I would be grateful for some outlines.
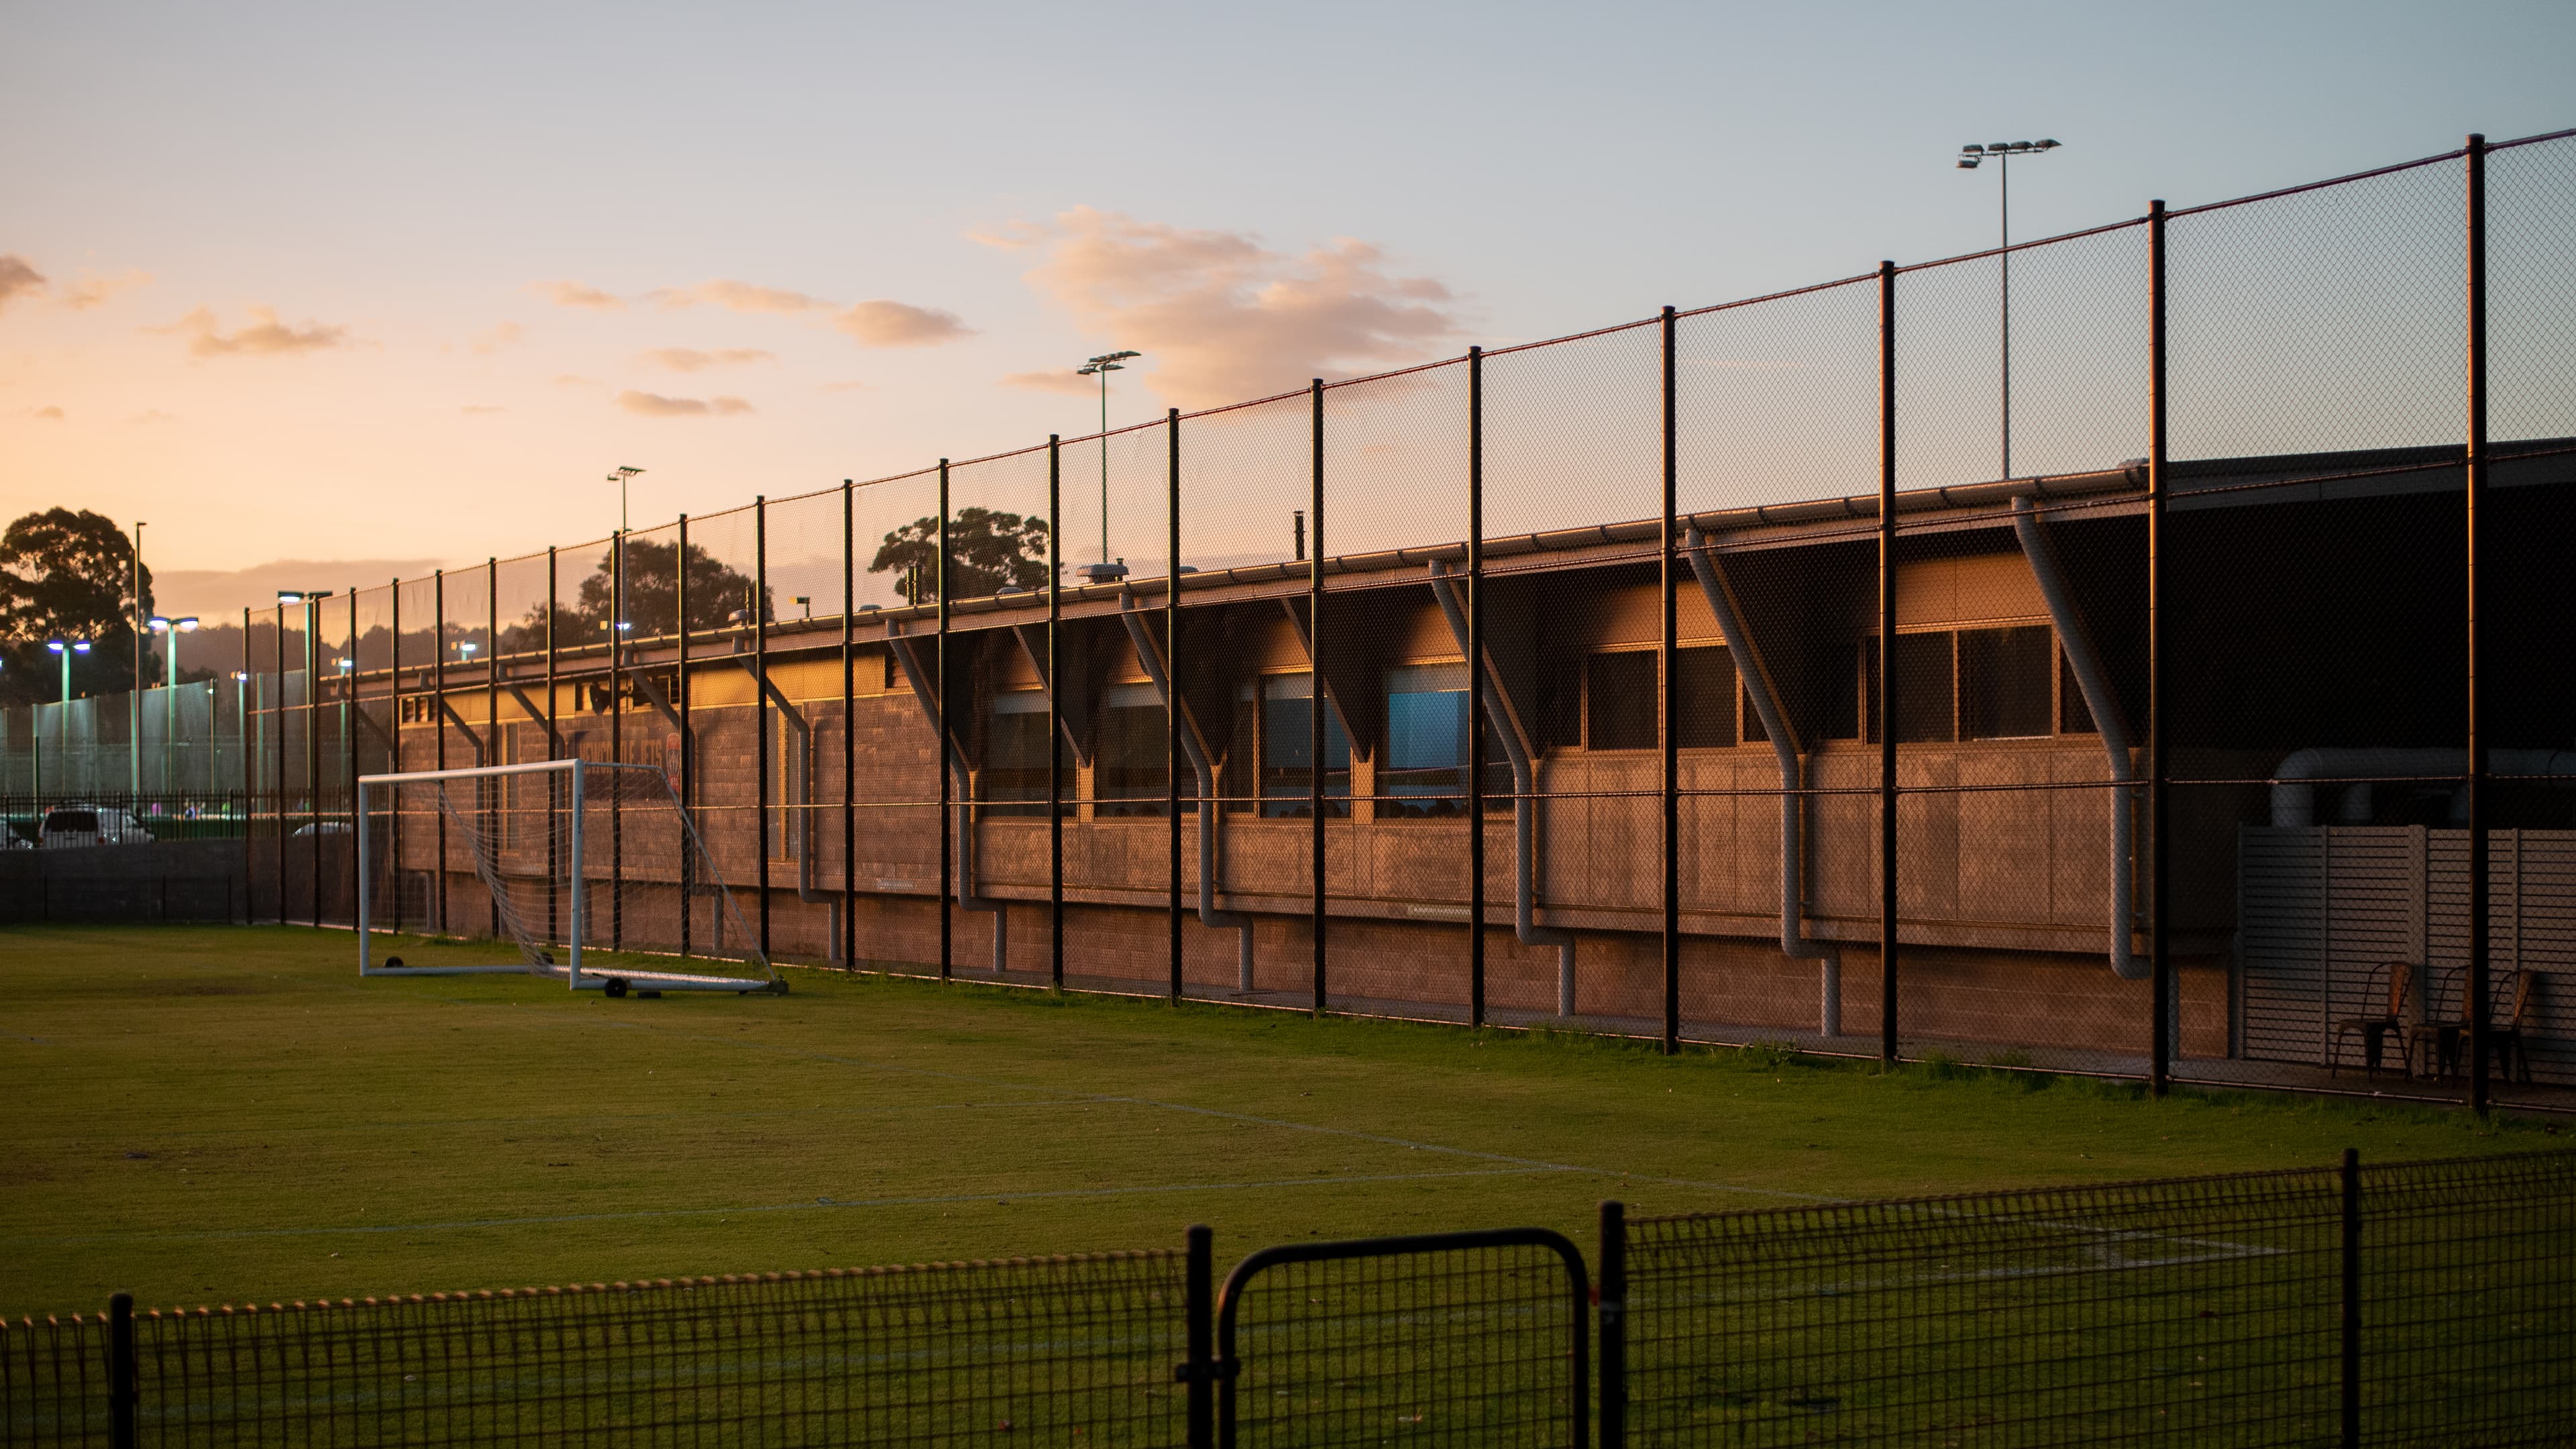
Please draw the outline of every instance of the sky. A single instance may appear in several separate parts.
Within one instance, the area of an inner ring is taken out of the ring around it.
[[[610,467],[633,464],[632,521],[645,524],[1094,430],[1100,399],[1072,369],[1113,347],[1145,351],[1110,394],[1112,424],[1628,319],[1992,245],[1994,174],[1954,169],[1961,142],[2057,138],[2065,148],[2014,170],[2016,238],[2230,196],[2575,123],[2576,5],[2292,3],[2162,5],[1009,5],[24,5],[12,9],[0,85],[0,517],[60,504],[139,521],[169,608],[214,612],[265,599],[283,581],[357,583],[601,537],[619,521]]]

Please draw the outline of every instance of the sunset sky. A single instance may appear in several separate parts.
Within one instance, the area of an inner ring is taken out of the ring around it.
[[[2170,5],[599,6],[18,5],[0,55],[0,516],[58,503],[140,520],[172,607],[213,611],[256,601],[289,576],[339,584],[598,537],[617,522],[610,466],[636,464],[636,524],[1092,430],[1097,404],[1072,367],[1114,346],[1148,354],[1112,397],[1112,422],[1584,327],[1992,244],[1993,176],[1952,169],[1960,142],[2058,137],[2067,149],[2014,170],[2019,237],[2267,188],[2575,121],[2576,5],[2268,4]]]

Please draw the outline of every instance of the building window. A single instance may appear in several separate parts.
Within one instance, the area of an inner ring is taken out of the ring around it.
[[[978,798],[990,803],[986,815],[1044,815],[1049,791],[1049,718],[1047,696],[1043,689],[1000,691],[992,695],[984,743],[984,762],[977,781]]]
[[[1964,740],[2043,737],[2053,733],[2053,671],[2055,650],[2052,630],[2046,624],[1959,630],[1957,646],[1959,733]]]
[[[1737,674],[1729,649],[1723,646],[1677,647],[1671,700],[1677,747],[1686,749],[1733,747],[1738,741],[1738,699]]]
[[[1387,671],[1387,740],[1378,775],[1381,817],[1461,817],[1467,812],[1465,767],[1469,756],[1468,670],[1463,660],[1448,663],[1400,666]],[[1512,802],[1507,758],[1494,730],[1487,729],[1484,792],[1488,812],[1509,810]]]
[[[1129,683],[1108,685],[1102,693],[1096,753],[1095,814],[1101,817],[1161,816],[1167,812],[1167,723],[1165,706],[1151,683]]]
[[[1585,680],[1586,748],[1596,751],[1653,749],[1657,744],[1657,655],[1651,650],[1634,650],[1592,655],[1586,659]]]
[[[1897,636],[1897,739],[1903,743],[2050,737],[2056,733],[2089,733],[2094,726],[2049,625],[2030,624],[1901,633]],[[1878,740],[1878,640],[1874,635],[1862,642],[1862,685],[1865,739]]]
[[[1311,734],[1316,703],[1311,673],[1265,675],[1239,687],[1235,746],[1229,757],[1229,808],[1249,810],[1256,805],[1264,818],[1312,818]],[[1342,818],[1349,814],[1350,750],[1338,713],[1326,705],[1323,715],[1325,763],[1322,783],[1327,817]],[[1257,759],[1257,780],[1248,773]]]

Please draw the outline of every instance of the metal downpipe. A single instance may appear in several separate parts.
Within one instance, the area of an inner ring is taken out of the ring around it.
[[[1535,770],[1529,743],[1520,734],[1516,715],[1509,707],[1489,657],[1483,670],[1483,703],[1494,733],[1504,746],[1515,789],[1513,875],[1515,936],[1519,943],[1558,949],[1558,1016],[1572,1016],[1575,1004],[1575,935],[1567,929],[1540,926],[1536,919],[1534,871],[1540,799],[1536,791]],[[1468,632],[1464,613],[1444,561],[1434,559],[1429,565],[1432,589],[1463,656]],[[1480,760],[1470,768],[1483,768]]]
[[[1181,728],[1181,743],[1198,783],[1198,915],[1203,926],[1238,929],[1238,989],[1247,993],[1254,989],[1254,922],[1252,916],[1216,907],[1216,884],[1220,871],[1224,811],[1217,797],[1215,775],[1204,740],[1185,703],[1177,703],[1159,650],[1155,647],[1130,594],[1121,593],[1121,616],[1140,662]]]
[[[962,910],[992,914],[994,921],[992,969],[998,975],[1008,970],[1008,902],[975,896],[975,855],[972,825],[972,782],[966,761],[951,732],[939,741],[944,761],[953,772],[956,788],[954,803],[957,868],[957,905]],[[936,731],[941,714],[922,669],[914,653],[912,640],[889,630],[888,641],[926,718]]]
[[[1804,935],[1804,912],[1802,830],[1804,807],[1802,750],[1781,702],[1774,678],[1704,537],[1694,526],[1685,531],[1684,546],[1695,577],[1715,617],[1776,757],[1780,778],[1780,949],[1785,957],[1820,962],[1819,1035],[1829,1038],[1839,1035],[1840,959],[1839,946]]]
[[[2133,764],[2124,715],[2081,614],[2075,604],[2052,538],[2029,496],[2015,496],[2011,514],[2016,537],[2029,562],[2061,644],[2100,736],[2114,781],[2109,838],[2108,936],[2110,968],[2120,980],[2144,980],[2151,975],[2151,964],[2133,952],[2135,854]]]

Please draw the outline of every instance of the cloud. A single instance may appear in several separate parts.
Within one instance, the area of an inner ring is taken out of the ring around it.
[[[853,392],[869,390],[871,385],[862,381],[847,380],[828,382],[821,385],[825,392]]]
[[[348,328],[310,322],[301,328],[279,322],[273,309],[255,306],[247,309],[254,321],[233,334],[223,334],[213,310],[201,306],[167,327],[146,330],[189,335],[189,354],[200,359],[222,356],[274,356],[335,349],[348,344]]]
[[[85,273],[79,281],[66,284],[62,290],[62,303],[73,310],[86,310],[105,304],[119,293],[148,284],[152,279],[150,274],[139,269],[129,268],[119,274],[104,277]]]
[[[126,421],[133,425],[148,425],[176,421],[178,416],[158,409],[146,409],[129,417]]]
[[[696,372],[712,366],[734,365],[775,360],[775,354],[762,349],[732,348],[709,351],[680,347],[651,349],[641,355],[647,363],[677,372]]]
[[[499,405],[464,405],[459,408],[460,413],[470,416],[482,416],[504,414],[510,410],[505,406]]]
[[[796,313],[830,308],[833,303],[799,292],[756,285],[736,280],[718,279],[688,287],[660,289],[647,294],[647,298],[667,310],[683,309],[703,303],[738,312],[773,313]]]
[[[62,421],[65,416],[63,409],[54,405],[47,405],[30,410],[27,415],[36,419],[51,421]]]
[[[999,379],[1003,386],[1035,391],[1070,395],[1091,396],[1095,394],[1096,384],[1067,369],[1010,373]]]
[[[919,307],[887,300],[874,300],[857,303],[834,319],[834,328],[869,347],[898,347],[935,345],[971,335],[970,331],[954,313],[941,309]]]
[[[600,380],[563,372],[553,379],[554,384],[561,387],[584,388],[604,386]]]
[[[1392,275],[1380,246],[1345,237],[1294,255],[1267,249],[1253,233],[1176,227],[1082,206],[1060,214],[1045,228],[1020,224],[991,243],[1015,249],[1044,249],[1044,259],[1025,276],[1033,288],[1103,340],[1147,353],[1154,391],[1182,406],[1206,406],[1276,392],[1318,375],[1419,361],[1462,330],[1453,294],[1434,278]]]
[[[20,255],[0,253],[0,310],[4,310],[17,299],[42,292],[47,285],[45,277]]]
[[[739,397],[719,396],[709,400],[669,397],[658,394],[629,390],[620,393],[615,402],[627,412],[653,417],[723,416],[746,414],[756,411],[751,404]]]
[[[472,351],[477,355],[489,355],[522,340],[524,330],[521,324],[513,321],[503,321],[487,332],[476,337],[470,344]]]
[[[542,297],[557,306],[608,311],[623,310],[626,305],[623,299],[604,291],[571,280],[530,283],[525,290]]]

